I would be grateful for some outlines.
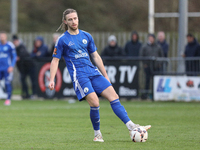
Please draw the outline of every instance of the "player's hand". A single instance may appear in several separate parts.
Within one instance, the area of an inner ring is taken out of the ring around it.
[[[14,68],[10,66],[7,71],[8,71],[8,73],[14,72],[13,71]]]
[[[41,56],[41,51],[38,51],[36,54],[36,56]]]
[[[53,90],[54,89],[54,85],[55,85],[54,81],[50,81],[48,86],[50,90]]]

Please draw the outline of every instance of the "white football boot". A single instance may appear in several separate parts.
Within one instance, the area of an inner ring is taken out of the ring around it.
[[[99,135],[96,135],[94,139],[93,140],[93,141],[98,142],[104,142],[103,138],[101,134],[97,134]]]

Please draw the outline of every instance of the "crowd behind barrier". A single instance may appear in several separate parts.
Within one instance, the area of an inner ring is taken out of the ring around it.
[[[166,36],[163,31],[158,32],[157,37],[153,34],[141,33],[134,31],[131,33],[116,33],[112,36],[111,33],[92,33],[93,37],[98,48],[98,51],[101,55],[105,64],[105,67],[108,73],[113,79],[113,80],[118,82],[116,85],[113,83],[114,88],[117,84],[116,92],[117,91],[121,97],[140,97],[144,98],[151,97],[152,91],[152,79],[154,75],[179,75],[198,76],[200,71],[199,52],[198,36],[196,33],[196,38],[191,34],[186,35],[188,42],[186,46],[185,52],[183,52],[183,56],[177,56],[177,42],[178,40],[176,34],[167,33]],[[28,81],[28,87],[32,85],[32,89],[37,83],[37,91],[35,95],[42,95],[38,93],[39,90],[41,93],[40,85],[37,81],[47,81],[42,89],[47,89],[45,86],[47,85],[49,73],[48,70],[43,71],[44,74],[43,79],[40,79],[39,75],[40,71],[44,64],[47,69],[52,58],[51,57],[56,40],[60,34],[33,34],[19,34],[17,38],[21,40],[21,41],[27,48],[28,53],[30,53],[30,57],[25,58],[20,62],[24,61],[24,65],[25,63],[28,68],[33,68],[34,72],[29,72],[30,76],[35,73],[36,77]],[[16,88],[20,87],[19,78],[19,73],[15,68],[14,72],[15,76],[13,83],[13,87]],[[131,91],[137,93],[136,96],[123,94],[120,95],[120,90],[118,89],[123,89],[124,93],[131,93]],[[62,73],[67,73],[66,68],[61,67],[60,73],[64,76],[59,76],[64,78],[65,74]],[[127,87],[125,87],[121,88],[120,84],[123,80]],[[24,81],[24,83],[27,79],[21,75],[21,82]],[[116,73],[116,78],[113,77],[113,66]],[[135,76],[137,81],[133,83],[129,82],[132,81]],[[183,70],[179,70],[180,66],[184,66]],[[68,96],[66,95],[62,94],[56,97]],[[31,61],[35,65],[28,65]],[[131,89],[133,84],[135,86],[134,90]],[[198,50],[198,54],[195,53],[197,48]],[[13,37],[13,43],[15,39],[17,37]],[[63,66],[64,62],[61,62],[61,66]],[[68,90],[70,91],[74,94],[72,89]],[[134,48],[134,52],[130,51]],[[53,94],[49,90],[48,93]],[[151,53],[152,49],[155,52]],[[70,92],[68,92],[69,97],[70,96]],[[129,86],[131,87],[127,88]]]
[[[91,32],[91,34],[93,37],[99,53],[106,47],[108,38],[110,35],[114,35],[116,36],[118,45],[122,47],[130,40],[131,33],[129,32]],[[43,37],[44,39],[44,43],[46,43],[49,48],[52,46],[52,35],[55,34],[50,32],[44,33],[35,32],[33,33],[19,33],[18,36],[21,40],[22,39],[24,44],[27,48],[30,54],[33,48],[33,42],[35,38],[39,35]],[[178,33],[174,32],[169,32],[165,33],[166,42],[170,45],[169,48],[168,57],[177,57],[177,53],[178,37]],[[148,37],[148,33],[144,32],[138,32],[139,37],[141,42],[144,43],[146,42]],[[200,37],[200,33],[194,33],[194,37],[195,36],[198,41]],[[8,39],[11,40],[12,40],[12,35],[10,34],[8,34]]]

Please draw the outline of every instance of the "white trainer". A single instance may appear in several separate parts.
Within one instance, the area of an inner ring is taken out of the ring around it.
[[[93,140],[93,141],[98,142],[104,142],[103,138],[101,134],[97,134],[99,135],[96,135],[94,139]]]

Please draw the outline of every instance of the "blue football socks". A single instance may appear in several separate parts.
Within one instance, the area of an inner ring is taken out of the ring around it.
[[[90,117],[93,127],[94,130],[100,130],[100,118],[99,111],[99,107],[90,107]]]
[[[130,122],[130,120],[125,109],[121,104],[119,100],[120,99],[117,99],[111,102],[110,103],[111,106],[114,112],[124,123],[125,125],[129,120]]]

